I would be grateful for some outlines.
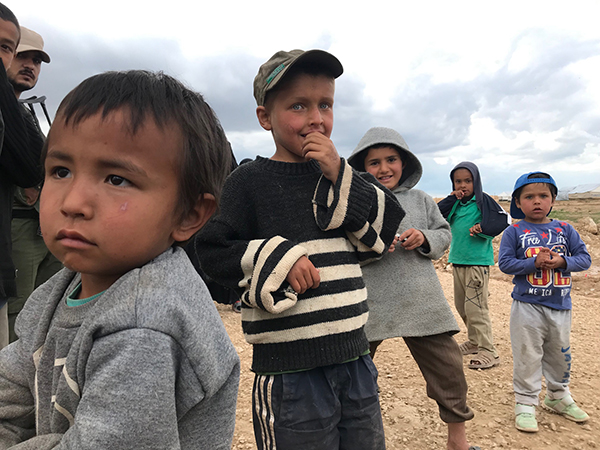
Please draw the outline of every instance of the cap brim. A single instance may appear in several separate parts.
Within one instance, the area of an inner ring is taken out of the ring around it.
[[[514,197],[511,198],[510,210],[510,214],[512,218],[517,219],[523,219],[526,217],[525,216],[521,209],[516,206],[516,203]]]
[[[17,51],[17,53],[21,53],[31,51],[40,52],[42,61],[46,63],[50,63],[52,61],[51,60],[48,54],[42,50],[26,45],[20,45]]]
[[[311,62],[323,65],[330,68],[334,77],[337,78],[342,75],[343,71],[343,67],[340,61],[334,56],[326,51],[316,49],[314,50],[310,50],[305,52],[289,65],[287,69],[288,70],[300,61],[305,62]]]

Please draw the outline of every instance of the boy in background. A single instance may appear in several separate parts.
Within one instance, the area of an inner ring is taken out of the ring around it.
[[[570,294],[572,283],[571,272],[587,270],[591,264],[591,258],[577,231],[567,223],[548,218],[558,191],[555,181],[548,173],[530,172],[519,177],[515,184],[511,204],[511,216],[522,220],[506,230],[502,238],[499,255],[499,268],[505,273],[514,275],[510,324],[510,332],[514,364],[513,369],[513,382],[515,394],[515,425],[518,430],[526,432],[538,432],[535,412],[542,386],[542,374],[546,380],[546,395],[542,404],[544,408],[575,422],[585,422],[590,418],[574,401],[569,390],[572,359],[570,341],[572,303]]]
[[[451,226],[452,240],[448,259],[453,265],[454,291],[454,301],[458,312],[467,327],[468,340],[459,346],[463,355],[472,355],[467,367],[473,369],[487,369],[499,365],[500,358],[493,343],[492,328],[488,305],[489,266],[495,264],[492,243],[493,237],[501,233],[510,223],[510,217],[490,196],[483,192],[478,168],[473,162],[461,162],[453,168],[450,174],[453,190],[450,195],[438,203],[439,209]]]
[[[105,73],[85,80],[62,100],[43,151],[45,179],[41,195],[40,218],[45,244],[66,267],[31,295],[16,322],[18,340],[0,352],[0,448],[25,448],[114,449],[230,449],[233,434],[240,362],[206,288],[183,250],[173,244],[189,240],[213,214],[223,181],[229,170],[231,154],[218,120],[201,96],[167,75],[139,71]]]
[[[261,157],[242,165],[232,173],[225,184],[219,215],[212,219],[196,239],[203,269],[217,282],[236,290],[242,301],[242,324],[246,340],[253,345],[252,370],[256,373],[253,390],[253,423],[258,449],[360,449],[381,450],[385,443],[376,381],[377,373],[369,354],[369,346],[363,329],[368,317],[367,295],[359,263],[383,255],[391,244],[403,213],[395,198],[388,190],[375,187],[376,180],[369,174],[359,175],[339,155],[330,137],[332,129],[335,80],[343,71],[341,63],[332,55],[322,50],[278,52],[262,65],[254,81],[254,95],[258,106],[256,111],[260,126],[272,133],[276,151],[270,159]]]
[[[421,163],[400,134],[390,128],[376,127],[367,131],[347,161],[357,170],[369,172],[396,196],[406,213],[397,231],[400,240],[391,254],[378,261],[363,267],[363,274],[369,295],[369,319],[365,327],[372,359],[377,348],[385,339],[402,337],[419,367],[427,384],[427,395],[438,403],[440,419],[447,424],[448,433],[447,450],[480,450],[479,447],[469,445],[466,434],[465,422],[472,419],[474,414],[467,404],[467,386],[460,349],[453,335],[460,330],[444,295],[432,261],[441,257],[450,244],[451,238],[450,226],[442,216],[434,200],[424,192],[414,188],[421,178],[423,171]]]

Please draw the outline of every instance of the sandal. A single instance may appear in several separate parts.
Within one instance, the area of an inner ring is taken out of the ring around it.
[[[500,357],[498,356],[494,357],[492,353],[486,350],[480,350],[475,356],[471,358],[467,367],[471,369],[487,369],[492,368],[500,364]]]
[[[464,355],[474,354],[478,353],[478,346],[473,344],[469,341],[466,341],[459,345],[459,348],[463,356]]]

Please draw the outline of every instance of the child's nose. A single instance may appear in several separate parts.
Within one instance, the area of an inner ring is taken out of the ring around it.
[[[320,108],[316,107],[310,109],[309,118],[311,126],[313,124],[320,124],[324,121],[323,120]]]
[[[84,183],[73,182],[67,189],[61,205],[61,212],[64,216],[71,217],[82,217],[87,218],[91,217],[93,210],[93,200],[95,196],[94,190],[89,186]]]

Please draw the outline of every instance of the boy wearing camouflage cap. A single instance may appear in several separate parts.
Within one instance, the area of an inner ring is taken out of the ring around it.
[[[253,398],[254,431],[259,449],[385,449],[385,443],[376,382],[377,372],[369,355],[369,346],[363,330],[368,316],[367,297],[359,262],[382,256],[392,242],[403,213],[393,194],[377,185],[372,175],[355,172],[339,154],[330,138],[332,129],[335,80],[344,71],[336,57],[322,50],[278,52],[260,68],[254,82],[254,93],[258,106],[256,112],[260,125],[274,136],[275,152],[270,158],[257,157],[255,161],[240,166],[229,178],[225,186],[219,213],[199,236],[197,246],[203,268],[212,279],[236,290],[242,300],[242,324],[246,340],[253,345],[253,370],[255,374]]]

